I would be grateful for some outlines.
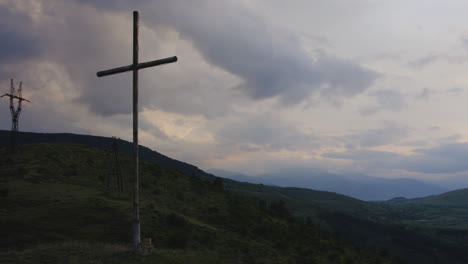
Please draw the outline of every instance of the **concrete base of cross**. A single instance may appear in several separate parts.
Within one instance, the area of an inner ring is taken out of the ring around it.
[[[152,252],[153,248],[152,241],[151,243],[151,238],[144,238],[141,242],[139,246],[138,253],[143,256],[148,255]]]

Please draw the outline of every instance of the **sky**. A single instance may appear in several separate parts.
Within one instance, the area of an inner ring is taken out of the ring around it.
[[[248,174],[261,174],[294,167],[306,168],[344,174],[359,173],[378,177],[435,180],[468,176],[468,25],[468,2],[463,0],[297,0],[293,1],[265,0],[138,0],[134,1],[74,0],[0,0],[0,93],[10,92],[10,78],[23,82],[23,96],[32,101],[24,105],[19,124],[20,131],[56,133],[63,132],[118,137],[132,141],[131,72],[97,79],[96,71],[132,64],[132,10],[140,11],[140,62],[178,55],[178,63],[140,70],[140,143],[170,157],[193,164],[203,169],[220,169]],[[11,129],[8,99],[0,102],[0,129]]]

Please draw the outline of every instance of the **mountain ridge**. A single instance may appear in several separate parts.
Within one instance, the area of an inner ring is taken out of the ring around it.
[[[302,168],[296,169],[285,169],[275,173],[265,174],[253,176],[220,170],[208,170],[210,173],[238,181],[259,184],[259,183],[283,187],[299,187],[318,190],[335,192],[358,199],[368,201],[374,201],[378,200],[383,201],[398,197],[415,198],[444,193],[451,190],[433,184],[407,178],[391,179],[378,178],[365,175],[348,175],[348,176],[330,173],[314,169]]]

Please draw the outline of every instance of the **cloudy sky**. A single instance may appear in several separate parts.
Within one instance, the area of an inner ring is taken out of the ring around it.
[[[340,173],[361,173],[382,177],[411,177],[421,179],[435,179],[468,174],[468,18],[468,0],[300,0],[294,1],[266,0],[203,0],[189,1],[167,0],[112,1],[96,0],[0,0],[0,90],[8,93],[10,78],[23,82],[23,95],[33,102],[24,106],[19,130],[39,132],[67,132],[119,137],[131,141],[131,72],[97,79],[95,73],[100,70],[131,64],[132,48],[132,10],[140,10],[140,62],[177,55],[179,59],[177,63],[140,71],[140,139],[142,144],[171,157],[191,163],[203,169],[215,168],[253,174],[265,173],[290,167],[314,168]],[[4,99],[0,119],[0,129],[11,129],[8,101]]]

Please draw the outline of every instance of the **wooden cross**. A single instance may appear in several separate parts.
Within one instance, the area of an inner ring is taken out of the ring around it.
[[[138,11],[133,11],[133,64],[126,66],[116,68],[97,72],[97,76],[100,77],[116,74],[129,71],[133,71],[133,133],[134,155],[134,181],[133,204],[134,208],[133,231],[133,249],[135,253],[138,253],[141,238],[140,233],[141,235],[139,212],[139,193],[138,154],[138,70],[163,64],[172,63],[177,61],[177,56],[141,63],[138,62],[138,50],[139,52],[138,39],[139,15]]]

